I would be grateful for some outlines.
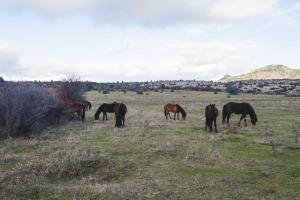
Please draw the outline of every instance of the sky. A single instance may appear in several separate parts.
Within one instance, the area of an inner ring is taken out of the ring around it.
[[[101,82],[122,81],[179,80],[218,80],[226,74],[235,75],[245,73],[254,69],[272,64],[282,64],[294,68],[300,68],[300,0],[42,0],[0,0],[0,75],[6,80],[60,80],[69,75],[78,75],[84,80]]]

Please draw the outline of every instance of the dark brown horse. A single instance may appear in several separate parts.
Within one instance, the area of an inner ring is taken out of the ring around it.
[[[95,120],[98,120],[99,118],[100,113],[103,112],[103,120],[107,120],[107,113],[115,113],[115,118],[116,124],[115,122],[115,127],[120,127],[125,126],[125,116],[127,112],[127,108],[125,104],[121,103],[114,102],[110,104],[105,103],[101,105],[100,105],[95,114]]]
[[[215,104],[211,104],[207,106],[206,107],[205,109],[206,123],[205,129],[206,131],[208,126],[211,133],[212,131],[212,126],[214,122],[214,124],[215,132],[217,133],[218,132],[216,122],[218,115],[218,110],[215,106]]]
[[[170,111],[171,112],[175,113],[174,114],[174,119],[173,117],[174,121],[176,118],[176,114],[177,116],[178,121],[179,119],[179,113],[181,113],[183,120],[185,120],[187,115],[183,108],[180,105],[176,104],[169,104],[171,103],[164,105],[164,113],[167,120],[169,115],[170,119],[171,119]]]
[[[127,108],[125,104],[121,103],[116,103],[114,108],[115,114],[115,127],[119,127],[118,128],[125,126],[125,116],[127,112]]]
[[[108,120],[107,113],[114,113],[115,111],[114,107],[115,107],[116,102],[114,102],[110,104],[106,103],[104,103],[98,107],[98,108],[95,114],[95,120],[98,120],[99,119],[99,115],[100,115],[102,111],[103,113],[103,121],[106,120]]]
[[[256,125],[257,120],[257,116],[254,110],[250,104],[248,103],[239,103],[232,102],[225,104],[223,107],[222,119],[223,125],[225,122],[225,118],[229,127],[229,120],[232,114],[240,114],[242,115],[240,119],[239,124],[240,126],[240,123],[244,118],[245,126],[247,126],[246,117],[248,115],[250,116],[252,125]]]

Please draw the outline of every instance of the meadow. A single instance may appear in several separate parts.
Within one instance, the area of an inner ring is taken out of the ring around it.
[[[85,94],[86,98],[93,104],[92,110],[87,112],[85,122],[77,121],[71,122],[66,125],[48,128],[39,137],[27,138],[0,138],[0,199],[297,199],[300,195],[300,99],[296,97],[242,94],[229,97],[226,93],[215,94],[211,92],[183,91],[166,92],[151,92],[141,95],[131,92],[124,94],[120,92],[113,92],[106,95],[93,91]],[[248,102],[253,106],[258,117],[258,122],[256,126],[252,126],[248,118],[249,123],[246,128],[242,122],[241,127],[236,126],[240,116],[234,115],[231,119],[231,124],[229,128],[221,125],[221,111],[224,104],[231,101]],[[109,121],[94,121],[94,114],[97,108],[101,103],[115,101],[122,102],[127,105],[128,111],[124,128],[114,128],[114,114],[109,114]],[[220,112],[218,119],[219,133],[205,131],[204,126],[205,121],[204,108],[208,103],[215,103]],[[163,113],[163,104],[175,102],[181,105],[187,112],[187,120],[166,120]]]

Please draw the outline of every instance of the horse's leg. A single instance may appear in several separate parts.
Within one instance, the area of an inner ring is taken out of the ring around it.
[[[103,122],[105,119],[105,112],[103,112]]]
[[[245,118],[245,114],[242,114],[242,115],[238,124],[240,126],[241,121]]]
[[[77,111],[76,114],[77,112],[77,117],[79,121],[81,117],[82,118],[83,115],[81,111]]]
[[[212,131],[212,124],[213,122],[210,118],[209,123],[209,127],[211,133]]]
[[[125,115],[122,114],[121,118],[120,119],[121,126],[125,126]]]
[[[179,113],[177,113],[177,117],[179,121]]]
[[[216,134],[218,132],[217,128],[216,119],[214,119],[214,125]]]
[[[228,114],[227,117],[227,125],[230,126],[229,121],[229,120],[231,116],[231,114]]]
[[[174,114],[174,120],[176,120],[176,111]]]
[[[245,126],[247,126],[246,116],[247,116],[246,114],[244,120]]]
[[[208,121],[207,117],[206,119],[205,126],[205,131],[207,131]]]

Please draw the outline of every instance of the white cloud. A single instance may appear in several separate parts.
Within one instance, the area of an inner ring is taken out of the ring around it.
[[[278,0],[224,0],[218,0],[212,7],[210,13],[211,17],[219,19],[228,20],[233,20],[237,19],[250,18],[268,14],[277,9],[278,4]]]
[[[167,25],[177,23],[205,23],[213,21],[234,20],[249,18],[255,17],[270,13],[277,6],[278,0],[194,0],[110,0],[28,0],[0,0],[0,5],[7,5],[20,8],[30,8],[53,16],[57,16],[78,13],[92,17],[96,22],[105,23],[130,24],[157,25]]]
[[[247,62],[250,58],[248,56],[249,51],[253,50],[253,45],[237,41],[227,42],[185,42],[177,41],[170,43],[159,39],[155,41],[142,42],[137,39],[131,48],[144,49],[144,46],[148,46],[144,53],[138,54],[129,54],[123,57],[117,53],[112,53],[106,61],[92,60],[87,62],[69,61],[50,58],[37,58],[39,57],[26,58],[30,61],[22,61],[24,68],[26,65],[26,77],[21,77],[25,75],[21,73],[17,79],[37,79],[58,80],[64,77],[68,74],[77,74],[87,80],[100,81],[133,81],[169,79],[203,79],[207,80],[219,78],[228,73],[237,73],[248,69],[240,67],[247,67]]]
[[[22,71],[22,67],[20,65],[19,61],[19,57],[14,47],[5,42],[0,41],[0,76],[8,75],[12,75],[13,74],[17,71],[21,72]]]

